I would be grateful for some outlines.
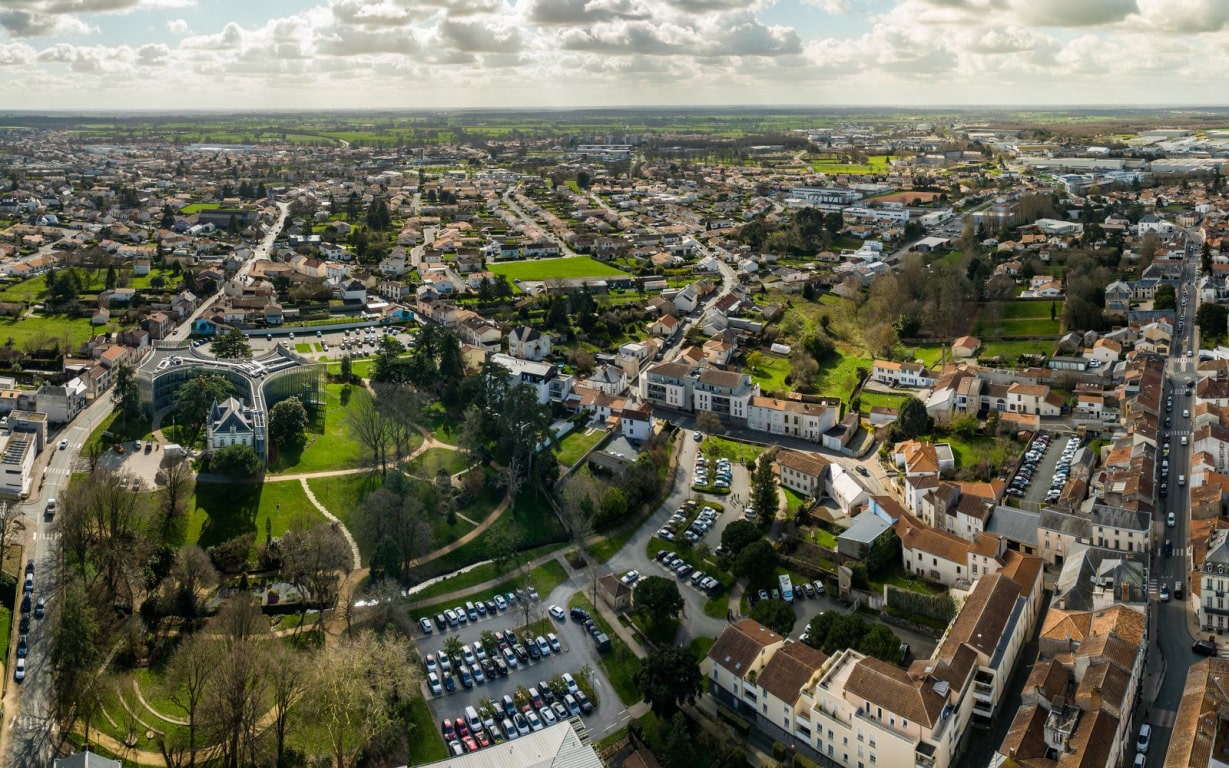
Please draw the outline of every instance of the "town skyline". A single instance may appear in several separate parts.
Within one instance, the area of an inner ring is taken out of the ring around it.
[[[1229,8],[1212,0],[1105,0],[1076,3],[973,0],[665,0],[409,2],[405,0],[286,0],[251,5],[225,0],[6,0],[0,3],[0,85],[29,109],[355,109],[550,108],[748,105],[914,106],[919,105],[1197,105],[1224,91],[1226,55],[1216,42],[1229,21]]]

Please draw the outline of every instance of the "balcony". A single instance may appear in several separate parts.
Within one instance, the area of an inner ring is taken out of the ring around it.
[[[1202,609],[1206,614],[1225,616],[1229,616],[1229,608],[1218,608],[1203,604]]]
[[[936,763],[935,756],[935,746],[924,742],[919,744],[915,752],[915,764],[916,768],[935,768]]]

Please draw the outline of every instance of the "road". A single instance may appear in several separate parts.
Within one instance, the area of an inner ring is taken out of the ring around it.
[[[20,508],[21,520],[26,529],[23,539],[26,553],[35,560],[35,597],[46,597],[49,613],[54,610],[59,558],[58,540],[50,521],[44,519],[43,511],[48,500],[61,497],[82,447],[92,432],[110,413],[113,406],[108,396],[96,401],[83,411],[71,425],[52,436],[36,467],[36,472],[46,467],[41,485]],[[23,684],[15,684],[10,673],[3,701],[4,726],[0,736],[0,753],[3,757],[3,765],[13,768],[45,768],[52,761],[51,676],[47,661],[49,644],[48,620],[31,619],[27,676]],[[68,439],[67,449],[59,450],[57,446],[60,439]],[[10,659],[16,660],[15,646],[10,648]]]
[[[1176,334],[1165,376],[1165,394],[1173,393],[1172,429],[1160,428],[1163,434],[1168,431],[1171,448],[1169,493],[1158,508],[1153,530],[1160,541],[1170,537],[1174,547],[1173,556],[1166,558],[1158,546],[1154,551],[1150,595],[1156,595],[1149,668],[1163,674],[1148,712],[1148,719],[1153,725],[1153,747],[1149,750],[1148,765],[1158,768],[1163,764],[1172,732],[1173,721],[1183,693],[1188,669],[1201,658],[1193,653],[1188,621],[1189,599],[1159,602],[1159,589],[1162,584],[1172,589],[1176,579],[1188,580],[1190,571],[1189,519],[1189,485],[1178,485],[1176,475],[1189,473],[1191,447],[1182,445],[1181,437],[1191,433],[1191,419],[1183,413],[1193,408],[1194,398],[1185,396],[1186,382],[1194,379],[1198,356],[1198,338],[1194,318],[1198,303],[1198,251],[1189,247],[1178,297],[1188,296],[1187,306],[1178,305],[1184,331]],[[1165,518],[1171,511],[1175,517],[1175,527],[1167,528]],[[1184,584],[1186,595],[1190,595],[1189,584]]]

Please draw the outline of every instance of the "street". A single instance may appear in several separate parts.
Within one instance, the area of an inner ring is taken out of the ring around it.
[[[1190,584],[1185,584],[1186,599],[1159,602],[1159,590],[1162,584],[1172,591],[1175,580],[1188,581],[1190,572],[1189,511],[1189,485],[1178,485],[1177,474],[1189,475],[1191,447],[1182,443],[1182,437],[1191,435],[1191,418],[1183,413],[1193,410],[1194,398],[1185,395],[1187,381],[1194,381],[1198,359],[1198,336],[1194,317],[1199,302],[1198,281],[1198,255],[1189,247],[1177,300],[1188,296],[1186,306],[1178,305],[1183,331],[1174,335],[1171,358],[1166,368],[1164,396],[1173,395],[1173,411],[1168,415],[1173,421],[1171,428],[1160,427],[1158,447],[1167,441],[1171,447],[1168,494],[1159,506],[1152,528],[1160,543],[1167,538],[1173,542],[1173,556],[1165,557],[1159,544],[1153,551],[1153,575],[1149,584],[1150,595],[1157,596],[1157,602],[1153,603],[1155,619],[1150,628],[1154,643],[1149,652],[1148,676],[1161,675],[1154,698],[1147,712],[1147,721],[1153,725],[1153,749],[1149,750],[1148,765],[1159,768],[1164,762],[1176,713],[1182,697],[1188,669],[1201,658],[1193,653],[1188,617],[1191,603]],[[1174,513],[1174,528],[1166,527],[1166,516]]]
[[[70,426],[51,435],[36,468],[46,466],[40,487],[32,490],[27,501],[20,505],[21,521],[25,526],[24,542],[27,556],[35,561],[35,597],[44,597],[48,603],[48,618],[53,610],[59,555],[57,537],[51,521],[45,520],[43,512],[49,499],[60,497],[67,486],[75,462],[83,445],[93,431],[112,411],[110,397],[102,397],[84,410]],[[3,706],[5,721],[0,737],[0,752],[4,757],[4,765],[14,768],[45,768],[52,760],[51,679],[48,661],[49,635],[49,618],[39,620],[31,618],[25,683],[16,683],[12,678],[11,668],[5,683]],[[16,660],[14,631],[9,659]],[[57,443],[62,439],[68,439],[68,447],[60,451]]]

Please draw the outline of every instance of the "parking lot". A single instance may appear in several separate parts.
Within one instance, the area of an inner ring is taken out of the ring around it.
[[[1036,436],[1025,451],[1025,457],[1020,469],[1009,481],[1008,494],[1021,498],[1026,507],[1043,505],[1055,501],[1069,477],[1070,454],[1063,456],[1068,447],[1069,436],[1042,433]],[[1016,484],[1026,473],[1031,473],[1031,478],[1024,488],[1018,490]],[[1029,458],[1039,451],[1044,451],[1039,458]]]
[[[519,685],[527,689],[567,673],[580,680],[586,667],[589,673],[588,681],[596,696],[594,713],[580,716],[595,740],[621,727],[626,721],[626,710],[599,668],[595,644],[582,626],[566,616],[563,621],[548,617],[548,607],[554,603],[566,609],[567,598],[576,591],[576,585],[566,582],[542,600],[530,602],[529,620],[531,624],[547,617],[560,644],[560,652],[523,663],[509,669],[507,676],[490,680],[466,690],[457,678],[455,691],[436,696],[424,685],[423,689],[437,725],[445,718],[463,717],[467,706],[479,707],[487,698],[496,703],[505,695],[514,696]],[[480,616],[478,621],[441,632],[435,625],[430,635],[420,635],[418,641],[420,653],[425,659],[427,653],[439,656],[447,639],[453,637],[471,646],[484,632],[511,629],[522,638],[525,615],[524,604],[519,602],[493,615]]]
[[[311,346],[311,352],[306,354],[331,360],[339,360],[348,354],[356,358],[374,356],[379,348],[381,339],[386,334],[391,335],[407,347],[411,345],[416,335],[416,330],[408,330],[399,326],[382,326],[336,331],[322,331],[280,332],[276,330],[249,333],[248,337],[254,354],[259,355],[271,350],[278,344],[286,344],[293,350],[298,345],[306,344]],[[203,356],[211,355],[211,344],[205,338],[195,348]]]

